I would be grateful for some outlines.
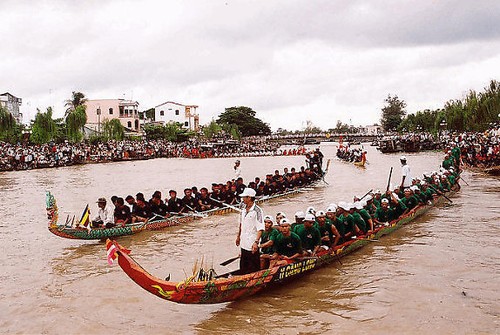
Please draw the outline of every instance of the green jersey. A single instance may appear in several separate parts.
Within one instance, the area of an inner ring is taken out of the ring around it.
[[[315,222],[314,227],[318,229],[320,233],[321,237],[328,236],[331,242],[332,240],[333,242],[332,224],[328,221],[327,219],[323,225],[321,225],[317,222]]]
[[[354,222],[354,218],[349,214],[345,216],[343,214],[341,215],[340,215],[339,219],[341,223],[337,228],[337,229],[341,235],[343,237],[350,232],[354,233],[355,235]]]
[[[263,244],[271,240],[273,241],[273,246],[260,249],[263,254],[270,254],[274,253],[274,245],[276,238],[280,233],[277,229],[273,228],[272,227],[270,231],[263,230],[262,235],[261,234],[260,244]]]
[[[447,170],[451,167],[453,166],[453,159],[451,158],[447,158],[449,159],[445,159],[442,163],[442,167],[446,169]]]
[[[405,212],[407,208],[405,204],[400,200],[398,200],[398,203],[394,205],[395,204],[391,203],[391,207],[393,211],[393,214],[394,218],[398,218],[400,216]]]
[[[357,227],[362,231],[365,233],[368,231],[367,224],[363,218],[360,213],[356,212],[352,214],[353,219],[354,217],[354,222]]]
[[[406,208],[407,208],[410,210],[417,206],[419,202],[418,198],[417,198],[413,195],[407,198],[405,196],[401,201],[405,204]]]
[[[303,225],[299,225],[301,226],[297,226],[295,233],[300,237],[302,244],[303,248],[307,250],[314,250],[315,246],[321,245],[321,234],[319,230],[313,226],[309,228],[307,228]]]
[[[302,253],[302,247],[301,240],[299,236],[292,232],[291,231],[290,236],[286,237],[282,234],[277,235],[275,242],[275,251],[280,255],[290,257],[298,253]]]
[[[389,222],[393,220],[394,219],[394,215],[393,210],[389,207],[388,207],[384,210],[385,209],[381,207],[379,208],[378,208],[375,214],[375,218],[380,222]]]

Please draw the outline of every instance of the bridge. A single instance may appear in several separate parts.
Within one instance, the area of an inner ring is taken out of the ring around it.
[[[371,142],[382,137],[384,134],[340,134],[318,133],[314,133],[310,134],[301,134],[279,135],[274,135],[266,136],[266,141],[276,142],[282,144],[312,144],[324,141],[337,142],[342,138],[342,142]]]

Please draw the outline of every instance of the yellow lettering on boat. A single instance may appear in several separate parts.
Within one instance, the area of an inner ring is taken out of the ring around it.
[[[310,260],[306,260],[299,262],[290,264],[283,267],[279,269],[278,277],[279,279],[280,280],[297,275],[303,272],[313,269],[316,265],[316,259],[308,259]]]

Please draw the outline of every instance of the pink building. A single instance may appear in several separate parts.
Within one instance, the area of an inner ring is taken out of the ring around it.
[[[140,129],[138,110],[139,103],[135,101],[120,99],[101,99],[99,100],[88,100],[85,104],[86,106],[87,122],[86,126],[99,132],[101,131],[101,124],[106,120],[119,119],[122,125],[129,130],[138,132]]]

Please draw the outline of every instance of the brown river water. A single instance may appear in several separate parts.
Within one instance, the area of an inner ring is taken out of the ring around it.
[[[52,169],[0,173],[0,193],[2,201],[0,232],[0,333],[49,334],[349,334],[498,334],[500,327],[500,205],[500,179],[466,171],[462,176],[471,186],[462,183],[462,190],[452,197],[453,202],[433,209],[418,220],[342,259],[342,264],[332,264],[288,284],[238,302],[215,305],[180,305],[160,299],[143,290],[129,279],[116,264],[108,266],[104,243],[64,239],[51,234],[46,227],[45,190],[50,190],[58,200],[61,221],[69,214],[79,216],[88,202],[95,212],[97,197],[124,196],[142,191],[148,197],[158,188],[165,196],[171,187],[178,190],[195,185],[208,186],[214,181],[222,182],[233,177],[233,159],[169,159],[90,165]],[[234,243],[237,226],[237,213],[207,218],[157,232],[147,232],[118,239],[144,268],[161,278],[171,274],[171,280],[182,280],[201,256],[220,273],[235,269],[237,262],[223,268],[217,264],[238,254],[238,250]],[[335,145],[323,143],[320,148],[332,162],[326,181],[312,191],[265,203],[261,206],[268,215],[283,210],[288,216],[311,205],[322,210],[331,202],[348,201],[356,194],[362,195],[372,188],[385,189],[390,166],[394,166],[393,181],[400,181],[399,155],[382,155],[367,145],[369,164],[363,169],[334,159]],[[301,167],[304,157],[241,158],[243,177],[247,179],[287,167]],[[436,169],[441,162],[442,152],[407,154],[413,175]]]

